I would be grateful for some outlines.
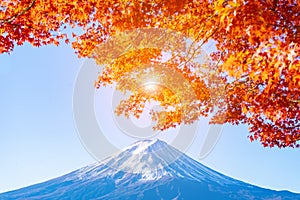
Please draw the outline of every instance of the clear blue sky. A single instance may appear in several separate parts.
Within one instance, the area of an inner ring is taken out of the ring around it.
[[[84,59],[78,59],[71,48],[63,45],[59,47],[51,46],[36,48],[27,45],[16,48],[11,55],[0,55],[0,156],[1,160],[0,169],[0,192],[11,190],[47,180],[64,174],[94,162],[93,158],[88,154],[81,144],[77,134],[73,119],[72,102],[73,87],[77,74],[83,63]],[[221,138],[212,152],[201,162],[209,167],[234,178],[263,187],[274,189],[288,190],[300,193],[300,149],[275,149],[264,148],[256,142],[250,143],[247,137],[247,127],[243,126],[236,127],[227,125],[223,129]],[[195,157],[198,149],[196,142],[189,151],[189,155]]]

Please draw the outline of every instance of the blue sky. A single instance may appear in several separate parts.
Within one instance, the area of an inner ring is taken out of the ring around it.
[[[47,180],[64,174],[89,164],[95,162],[82,145],[78,136],[73,118],[72,99],[74,85],[77,75],[85,60],[77,58],[72,49],[68,46],[63,45],[59,47],[53,46],[34,48],[29,45],[15,48],[11,55],[0,55],[0,146],[0,192],[11,190]],[[288,190],[300,193],[300,149],[290,149],[264,148],[257,142],[250,143],[247,137],[248,133],[247,127],[226,125],[223,129],[221,138],[211,153],[201,162],[209,167],[234,178],[263,187],[279,190]],[[191,147],[187,154],[197,159],[201,137],[199,137]],[[205,127],[200,127],[198,133],[200,136]],[[115,127],[108,127],[107,133],[111,130]],[[99,90],[97,95],[102,95]]]

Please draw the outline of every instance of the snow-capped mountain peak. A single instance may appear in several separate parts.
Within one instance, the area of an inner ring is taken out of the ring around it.
[[[166,171],[166,167],[170,164],[174,162],[180,157],[184,154],[174,148],[170,146],[165,142],[157,139],[153,140],[145,140],[139,141],[125,148],[101,162],[101,164],[105,165],[115,171],[122,171],[127,173],[140,174],[145,179],[150,180],[161,178],[162,176],[171,175],[171,173]]]
[[[149,153],[157,150],[163,147],[166,147],[167,143],[166,143],[162,141],[157,139],[152,139],[154,140],[142,140],[138,141],[135,143],[121,150],[124,151],[128,151],[134,154],[145,153]]]
[[[139,141],[117,153],[109,157],[100,163],[96,163],[49,181],[6,193],[0,194],[0,200],[13,199],[100,199],[186,199],[202,199],[233,200],[264,199],[300,200],[300,194],[295,194],[285,191],[276,191],[260,188],[228,177],[208,168],[196,161],[164,142],[159,140],[146,140]]]

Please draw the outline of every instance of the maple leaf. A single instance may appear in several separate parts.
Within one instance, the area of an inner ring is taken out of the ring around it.
[[[184,42],[178,37],[163,38],[164,32],[151,33],[151,40],[141,43],[142,37],[138,38],[134,35],[130,35],[112,44],[107,43],[107,48],[101,53],[109,53],[106,58],[95,58],[99,63],[114,60],[95,83],[96,88],[121,81],[123,85],[120,90],[129,90],[133,92],[133,96],[127,101],[121,102],[117,113],[127,115],[131,113],[137,116],[142,112],[145,99],[160,101],[161,105],[165,108],[164,112],[153,114],[153,119],[158,122],[156,128],[164,130],[184,123],[189,124],[203,116],[210,114],[215,106],[219,108],[211,123],[247,124],[250,128],[250,140],[259,140],[264,146],[293,147],[299,147],[300,133],[300,57],[300,18],[299,14],[300,2],[288,0],[278,1],[257,0],[253,1],[239,0],[201,0],[197,1],[187,0],[157,0],[149,1],[109,0],[105,1],[85,0],[42,0],[12,0],[8,1],[0,1],[0,53],[8,53],[14,50],[14,45],[23,45],[26,41],[35,46],[52,44],[60,45],[63,40],[68,44],[72,41],[71,45],[79,57],[91,57],[98,53],[96,48],[112,37],[130,30],[146,28],[153,28],[176,31],[202,45],[211,40],[216,43],[216,51],[211,55],[209,63],[192,63],[191,59],[198,54],[197,48],[192,47],[188,53],[182,54],[185,47]],[[133,80],[129,75],[136,76],[136,83],[142,80],[144,75],[151,72],[136,71],[136,65],[162,64],[166,69],[156,69],[156,73],[164,74],[167,68],[169,75],[162,78],[163,82],[177,87],[174,92],[160,87],[160,91],[149,94],[137,89],[133,83],[124,81],[125,76]],[[168,63],[161,62],[161,49],[155,48],[141,48],[152,43],[164,48],[165,52],[171,52],[172,57]],[[189,90],[179,87],[175,84],[183,80],[175,78],[174,72],[183,79]],[[166,105],[173,106],[174,110],[168,110]],[[137,43],[140,50],[132,50]],[[125,41],[134,41],[131,47]],[[178,103],[184,99],[184,103]]]

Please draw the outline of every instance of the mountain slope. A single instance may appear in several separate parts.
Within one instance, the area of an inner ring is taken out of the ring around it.
[[[231,178],[223,175],[208,168],[187,156],[171,146],[160,140],[147,140],[140,141],[132,145],[99,163],[93,164],[60,177],[38,184],[17,190],[0,194],[0,199],[148,199],[152,200],[159,199],[238,199],[256,199],[293,200],[300,199],[300,194],[296,194],[285,191],[276,191],[260,188]]]

